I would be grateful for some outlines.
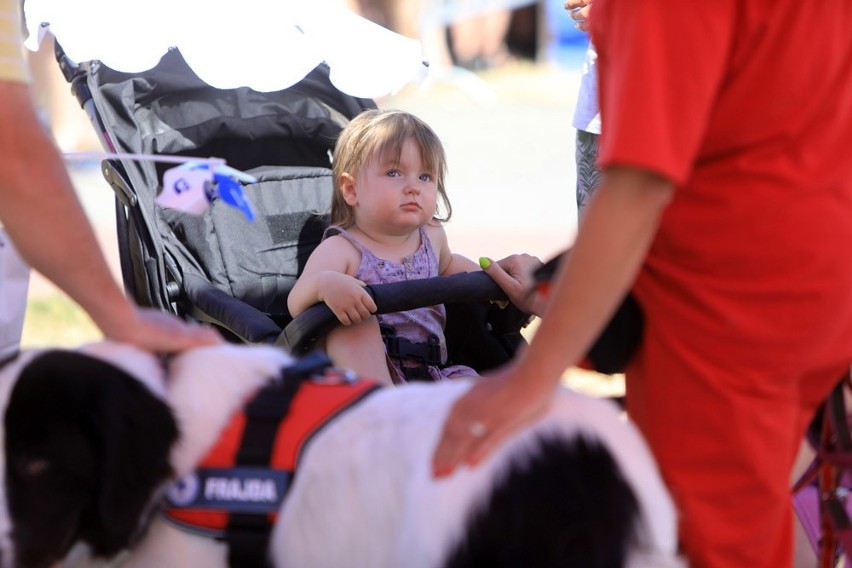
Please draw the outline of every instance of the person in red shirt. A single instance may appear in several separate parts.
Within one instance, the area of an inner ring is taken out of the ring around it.
[[[448,475],[460,464],[476,465],[512,432],[545,409],[564,369],[580,361],[625,294],[632,290],[644,313],[643,340],[626,373],[628,415],[639,425],[651,446],[681,511],[681,541],[692,567],[791,566],[793,527],[789,488],[790,474],[805,428],[819,403],[849,370],[852,357],[852,198],[852,2],[828,0],[812,11],[792,0],[719,0],[712,2],[596,0],[591,25],[598,56],[602,126],[600,162],[605,177],[587,210],[570,256],[561,266],[539,328],[528,349],[506,367],[481,380],[454,407],[432,461],[435,475]]]

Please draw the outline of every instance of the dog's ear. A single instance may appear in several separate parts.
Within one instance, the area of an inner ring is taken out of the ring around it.
[[[155,491],[170,474],[168,459],[171,446],[177,438],[177,428],[168,406],[129,374],[106,362],[78,352],[50,351],[36,358],[23,369],[15,386],[6,412],[7,494],[15,528],[16,546],[34,557],[61,558],[73,542],[81,540],[90,544],[94,554],[104,557],[113,556],[131,544]]]
[[[14,528],[13,538],[20,557],[30,559],[26,565],[41,565],[42,561],[60,559],[73,543],[81,540],[90,544],[95,555],[109,557],[126,548],[138,531],[141,519],[156,489],[169,475],[168,455],[177,436],[177,427],[167,405],[152,394],[134,377],[110,364],[83,353],[55,350],[40,354],[22,368],[9,399],[4,418],[6,462],[6,495]]]
[[[126,373],[105,363],[96,372],[103,373],[99,378],[103,384],[93,405],[93,411],[90,417],[94,432],[102,439],[101,486],[97,499],[98,531],[86,539],[92,546],[95,554],[108,557],[128,546],[137,537],[147,520],[156,493],[173,472],[168,461],[171,447],[178,437],[177,426],[168,406]]]

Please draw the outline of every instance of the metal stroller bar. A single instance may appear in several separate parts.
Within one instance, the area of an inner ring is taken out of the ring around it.
[[[805,522],[801,523],[816,549],[820,568],[833,568],[842,554],[848,559],[852,549],[852,522],[846,503],[849,490],[844,484],[844,477],[852,471],[852,433],[850,433],[846,397],[852,384],[847,374],[839,382],[821,408],[812,424],[812,432],[818,426],[819,434],[810,438],[816,449],[816,456],[811,464],[794,485],[792,491],[795,497],[816,483],[818,510],[818,528]],[[797,510],[801,519],[806,504],[797,504]]]

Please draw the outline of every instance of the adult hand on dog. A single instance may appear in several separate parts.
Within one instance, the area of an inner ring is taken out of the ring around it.
[[[460,464],[475,466],[488,456],[508,437],[533,421],[546,411],[555,392],[554,388],[538,382],[525,381],[516,363],[511,363],[499,370],[476,380],[468,392],[455,402],[444,425],[441,438],[433,455],[432,464],[433,475],[437,478],[451,475]]]
[[[156,309],[130,306],[130,313],[112,313],[110,318],[100,319],[97,323],[107,339],[131,344],[148,351],[162,353],[171,353],[178,352],[191,348],[218,344],[225,341],[213,328],[184,321],[173,315]]]

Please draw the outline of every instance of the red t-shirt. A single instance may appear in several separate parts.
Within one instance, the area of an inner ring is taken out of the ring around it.
[[[756,357],[785,365],[852,356],[852,170],[852,1],[827,0],[809,8],[794,0],[716,0],[696,3],[667,0],[596,0],[592,21],[594,42],[597,46],[602,120],[601,166],[628,165],[656,172],[674,181],[677,188],[635,287],[650,324],[679,333],[700,333],[707,348],[727,350],[737,358]]]

